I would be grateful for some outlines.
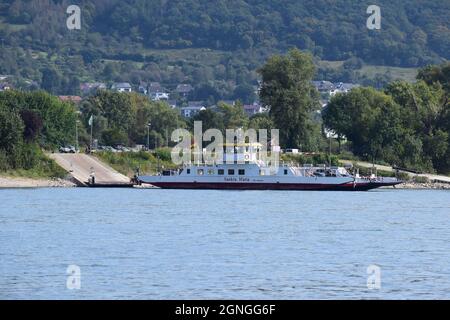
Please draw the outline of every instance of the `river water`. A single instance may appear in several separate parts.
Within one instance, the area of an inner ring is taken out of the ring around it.
[[[378,190],[367,192],[200,191],[178,190],[98,189],[73,188],[67,189],[0,190],[0,299],[354,299],[450,299],[450,191]],[[79,268],[69,279],[68,269],[69,264]]]

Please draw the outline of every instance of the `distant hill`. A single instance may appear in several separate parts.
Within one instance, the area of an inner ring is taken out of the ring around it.
[[[382,22],[381,30],[368,30],[366,26],[368,2],[348,0],[94,0],[69,1],[65,0],[1,0],[0,5],[0,59],[0,74],[14,74],[40,82],[43,68],[54,68],[61,76],[61,91],[66,94],[71,82],[95,77],[100,80],[158,80],[170,86],[180,82],[190,82],[194,85],[213,81],[217,95],[232,96],[235,86],[241,84],[254,84],[257,77],[255,71],[268,56],[294,46],[311,52],[318,60],[349,61],[333,76],[354,80],[358,76],[347,71],[361,68],[361,64],[401,67],[417,67],[450,59],[450,2],[429,0],[379,0],[375,3],[381,7]],[[66,7],[74,2],[82,9],[82,29],[70,32],[66,27]],[[177,56],[177,50],[186,54]]]

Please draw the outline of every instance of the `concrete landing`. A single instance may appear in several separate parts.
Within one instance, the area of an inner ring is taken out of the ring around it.
[[[56,163],[69,172],[76,181],[81,185],[88,186],[88,181],[92,172],[95,172],[95,181],[96,185],[101,186],[101,185],[114,186],[124,185],[125,186],[130,184],[130,179],[110,167],[92,156],[84,154],[71,154],[53,153],[48,156],[57,162]]]

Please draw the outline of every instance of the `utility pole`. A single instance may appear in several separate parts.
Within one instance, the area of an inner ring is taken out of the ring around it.
[[[332,165],[331,157],[332,149],[332,142],[331,133],[329,136],[329,164],[331,168]]]
[[[151,122],[149,121],[147,125],[147,150],[150,151],[150,130]]]
[[[76,142],[76,151],[80,150],[79,149],[79,144],[78,139],[79,141],[78,134],[78,119],[76,119],[75,122],[75,126]]]
[[[94,118],[92,114],[90,118],[89,117],[89,122],[88,122],[91,127],[90,136],[90,153],[92,152],[93,142],[93,120]]]

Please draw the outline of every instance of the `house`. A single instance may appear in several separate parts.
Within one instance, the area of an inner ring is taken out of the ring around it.
[[[199,112],[203,110],[206,110],[205,104],[201,101],[189,101],[187,106],[181,108],[181,115],[187,118],[190,118],[197,114]]]
[[[337,88],[343,92],[347,93],[348,92],[354,88],[360,87],[360,85],[359,84],[345,83],[340,82],[340,83],[335,84],[336,88]]]
[[[205,107],[193,106],[192,107],[186,106],[187,107],[183,107],[179,110],[181,110],[181,115],[186,118],[190,118],[194,116],[200,112],[201,111],[207,109]]]
[[[143,82],[141,81],[138,88],[138,92],[144,95],[147,95],[148,91],[148,84],[147,82]]]
[[[151,82],[148,86],[147,93],[149,96],[151,100],[156,101],[165,100],[169,100],[169,93],[165,91],[163,87],[161,86],[159,82]]]
[[[330,93],[331,90],[335,89],[335,85],[329,81],[312,81],[312,83],[316,88],[318,91],[324,93],[322,92]]]
[[[358,87],[361,86],[357,84],[345,83],[340,82],[335,84],[335,88],[334,89],[330,91],[330,96],[333,96],[339,93],[347,93],[353,89]]]
[[[189,84],[178,84],[175,91],[181,96],[186,98],[193,89],[193,87]]]
[[[159,92],[163,92],[163,89],[159,82],[150,82],[147,88],[149,96],[150,95]]]
[[[155,92],[150,94],[150,98],[154,101],[169,100],[169,93],[165,92]]]
[[[98,90],[105,90],[107,87],[105,83],[99,82],[90,82],[92,83],[87,82],[85,83],[81,83],[80,86],[80,91],[81,91],[83,95],[87,95]]]
[[[173,109],[175,109],[177,106],[177,101],[175,100],[168,100],[167,102],[169,106]]]
[[[113,90],[119,92],[132,92],[132,88],[130,84],[126,82],[122,83],[115,83],[111,86],[111,90]]]
[[[10,84],[6,83],[0,83],[0,92],[10,90],[12,89],[12,86]]]
[[[250,117],[256,114],[263,113],[266,111],[262,106],[257,103],[253,103],[255,104],[248,105],[244,105],[243,108],[247,115]]]
[[[83,99],[79,96],[58,96],[59,99],[64,102],[72,102],[76,104],[80,104],[82,100]]]

